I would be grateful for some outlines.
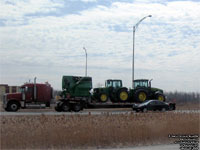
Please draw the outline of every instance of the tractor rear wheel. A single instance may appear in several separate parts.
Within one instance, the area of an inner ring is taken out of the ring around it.
[[[108,100],[108,95],[105,93],[101,93],[99,96],[99,101],[103,103],[107,102]]]
[[[144,90],[139,90],[137,91],[136,92],[135,97],[137,101],[141,102],[145,102],[143,101],[147,100],[148,96],[146,91]]]
[[[129,96],[127,90],[125,89],[121,89],[118,93],[118,99],[122,102],[126,102],[127,101]]]

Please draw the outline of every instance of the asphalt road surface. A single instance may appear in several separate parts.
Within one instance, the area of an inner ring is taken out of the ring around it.
[[[140,146],[129,148],[115,148],[111,149],[113,148],[109,149],[97,149],[100,150],[180,150],[180,148],[178,144],[172,144],[168,145],[161,145],[147,146]]]
[[[122,109],[117,110],[119,109],[85,109],[85,110],[78,112],[58,112],[51,110],[44,111],[38,110],[39,111],[34,110],[34,111],[29,110],[31,111],[25,110],[27,111],[10,112],[0,112],[0,116],[22,116],[27,115],[25,116],[34,115],[66,115],[94,115],[111,114],[135,114],[137,113],[129,109],[121,110]],[[174,113],[200,113],[200,110],[174,110],[176,111],[172,111]],[[167,112],[159,112],[162,113],[169,113]],[[169,112],[170,114],[171,112],[171,111]]]

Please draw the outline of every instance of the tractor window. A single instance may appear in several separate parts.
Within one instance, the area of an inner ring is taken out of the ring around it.
[[[134,81],[134,86],[135,88],[144,87],[148,87],[148,81],[146,80],[143,80],[139,81]]]
[[[120,81],[113,81],[113,87],[115,88],[122,87],[122,85]]]
[[[108,87],[112,87],[112,81],[108,80],[106,81],[106,85],[104,86]]]

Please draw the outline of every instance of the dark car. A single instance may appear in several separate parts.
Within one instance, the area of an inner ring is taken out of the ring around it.
[[[175,110],[175,103],[168,103],[156,100],[148,100],[150,101],[146,101],[140,104],[133,104],[133,107],[132,107],[134,111],[139,112],[139,111],[146,112],[150,110],[153,111],[159,110],[159,111],[174,110]]]

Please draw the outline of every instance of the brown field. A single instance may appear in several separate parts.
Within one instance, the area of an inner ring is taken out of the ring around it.
[[[0,143],[0,149],[61,149],[84,148],[90,148],[119,147],[141,145],[147,145],[165,143],[170,143],[174,141],[174,139],[169,139],[168,134],[200,134],[200,128],[199,130],[200,122],[199,113],[179,113],[167,112],[163,113],[155,112],[153,113],[137,113],[114,115],[107,114],[99,115],[72,115],[50,116],[40,115],[42,116],[1,116],[0,126],[1,130]]]

